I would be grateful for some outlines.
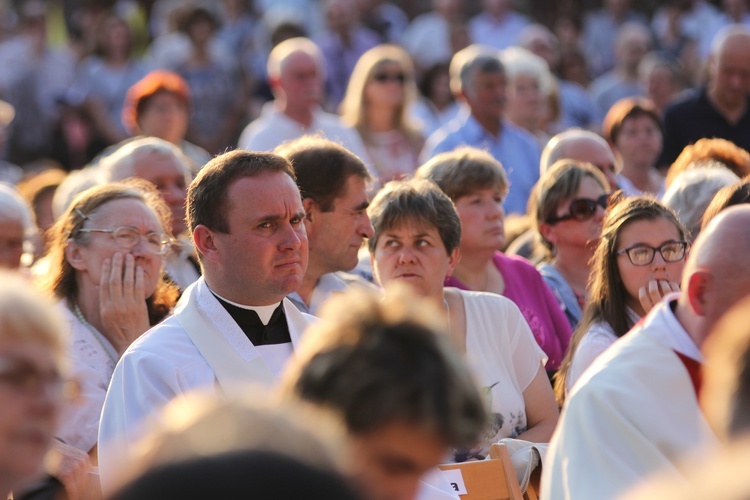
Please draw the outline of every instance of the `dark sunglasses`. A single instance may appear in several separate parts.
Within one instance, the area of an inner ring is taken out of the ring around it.
[[[547,224],[555,224],[559,222],[569,220],[584,221],[589,219],[595,215],[598,207],[607,208],[611,193],[603,195],[596,199],[582,198],[575,199],[570,202],[569,207],[568,214],[560,216],[553,216],[547,220]]]
[[[403,73],[392,73],[381,72],[373,74],[373,80],[379,83],[384,83],[390,81],[394,81],[400,84],[404,84],[406,80],[406,75]]]

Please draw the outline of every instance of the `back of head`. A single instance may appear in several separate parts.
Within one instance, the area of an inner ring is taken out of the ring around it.
[[[335,199],[344,195],[347,181],[351,175],[356,175],[367,181],[371,180],[371,176],[361,159],[339,144],[319,136],[308,135],[283,144],[274,149],[274,153],[288,160],[292,165],[302,197],[312,199],[325,211],[331,210]]]
[[[465,48],[454,54],[450,64],[450,84],[452,92],[457,95],[463,93],[471,92],[473,78],[478,73],[503,73],[504,69],[499,57],[500,53],[496,50],[491,48],[475,44]]]
[[[413,296],[402,287],[391,291],[382,299],[368,291],[351,289],[329,301],[323,309],[322,320],[313,326],[285,374],[283,384],[286,391],[339,413],[351,434],[362,435],[401,422],[429,431],[445,446],[459,447],[477,442],[486,421],[484,406],[473,381],[440,321],[441,315],[426,302]]]
[[[723,210],[731,206],[750,203],[750,179],[746,178],[745,179],[720,189],[713,198],[703,214],[701,225],[701,229],[704,229],[711,220]]]
[[[454,202],[458,199],[477,190],[497,187],[504,196],[508,190],[508,183],[505,171],[499,161],[487,152],[476,148],[466,146],[457,148],[452,151],[438,154],[433,157],[420,167],[415,174],[415,179],[425,179],[434,183]]]
[[[591,131],[580,129],[571,129],[556,135],[549,140],[543,150],[540,161],[540,175],[544,176],[545,172],[557,162],[564,159],[595,163],[591,156],[590,150],[595,149],[598,156],[602,156],[611,157],[612,162],[616,167],[614,156],[609,145],[605,139]]]
[[[170,158],[183,173],[187,182],[189,182],[191,174],[187,159],[179,148],[164,140],[154,137],[143,137],[128,142],[124,144],[109,155],[101,159],[98,166],[103,182],[114,182],[123,180],[127,178],[139,176],[139,168],[148,168],[148,161],[154,156]]]
[[[663,203],[675,211],[682,222],[687,228],[693,239],[697,237],[701,230],[701,221],[705,211],[718,191],[724,187],[736,183],[740,179],[719,162],[709,160],[700,162],[696,166],[691,166],[676,177],[665,193],[662,198]]]
[[[252,152],[241,150],[235,150],[215,157],[204,166],[190,185],[186,205],[186,214],[188,227],[191,232],[199,225],[203,225],[214,231],[226,234],[230,232],[226,214],[231,202],[226,198],[230,185],[235,181],[241,178],[258,176],[277,173],[285,174],[295,179],[294,172],[288,160],[272,153]]]
[[[750,175],[750,153],[728,140],[719,138],[703,138],[690,145],[686,146],[668,170],[666,177],[667,189],[679,174],[685,170],[699,166],[701,161],[712,160],[720,162],[739,177]]]

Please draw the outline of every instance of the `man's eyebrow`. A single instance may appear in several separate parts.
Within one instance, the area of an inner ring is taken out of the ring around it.
[[[352,210],[357,211],[361,211],[365,210],[369,207],[370,203],[369,201],[365,200]]]

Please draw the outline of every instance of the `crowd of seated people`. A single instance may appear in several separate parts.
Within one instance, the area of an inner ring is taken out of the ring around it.
[[[689,460],[713,467],[733,458],[746,461],[747,331],[741,322],[750,292],[750,188],[750,7],[743,1],[675,0],[641,10],[635,1],[605,0],[575,7],[540,2],[432,0],[231,0],[67,2],[28,0],[0,5],[0,185],[0,493],[18,499],[183,498],[230,497],[458,500],[457,485],[439,466],[497,459],[497,442],[511,451],[519,482],[535,467],[531,486],[542,499],[602,498],[699,494],[711,483]],[[740,473],[736,491],[750,489]]]

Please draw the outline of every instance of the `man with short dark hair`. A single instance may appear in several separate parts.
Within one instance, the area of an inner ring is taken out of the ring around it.
[[[414,498],[422,477],[445,459],[450,447],[463,448],[478,441],[487,421],[483,400],[468,370],[454,346],[433,305],[412,295],[405,288],[383,297],[352,289],[331,300],[324,310],[323,319],[313,327],[284,376],[282,386],[287,393],[331,411],[341,417],[350,436],[352,468],[367,490],[368,497],[377,500]]]
[[[364,281],[342,271],[350,271],[358,264],[357,254],[365,239],[371,237],[373,231],[367,211],[369,203],[367,188],[371,178],[362,160],[342,146],[320,137],[306,136],[276,148],[275,152],[290,161],[295,171],[305,213],[305,226],[309,241],[309,258],[307,270],[300,286],[289,298],[302,311],[314,314],[331,293],[345,289],[352,283],[364,283]]]
[[[312,318],[299,312],[285,297],[300,286],[307,264],[307,239],[303,222],[305,215],[291,165],[282,157],[268,153],[254,153],[238,150],[216,157],[203,168],[188,189],[187,221],[203,269],[203,277],[187,288],[173,315],[135,341],[117,364],[105,401],[100,425],[99,454],[102,482],[106,493],[117,471],[117,460],[123,457],[144,419],[176,397],[200,388],[233,394],[249,383],[271,385],[284,366]]]
[[[702,138],[716,137],[726,139],[745,149],[750,151],[750,29],[741,25],[732,25],[719,32],[712,43],[708,64],[709,81],[706,87],[677,102],[666,110],[664,121],[664,142],[662,154],[658,162],[659,166],[669,166],[678,156],[684,147]]]
[[[528,196],[539,177],[539,166],[540,151],[535,139],[530,133],[514,125],[503,117],[506,99],[507,78],[497,51],[473,45],[456,53],[451,62],[450,68],[451,88],[456,97],[467,106],[456,119],[433,134],[428,140],[421,154],[421,164],[436,154],[453,150],[462,144],[488,150],[490,154],[502,164],[507,173],[511,188],[503,204],[507,213],[525,213]]]

